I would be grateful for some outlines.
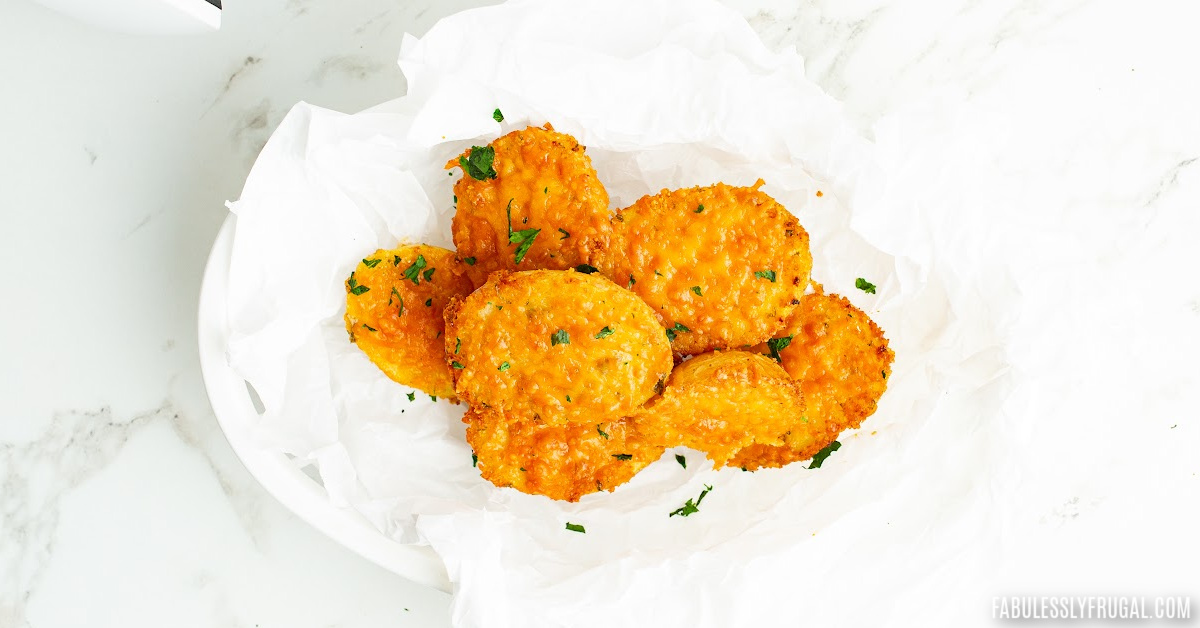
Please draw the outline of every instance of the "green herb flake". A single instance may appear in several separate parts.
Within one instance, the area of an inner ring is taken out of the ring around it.
[[[432,298],[428,299],[427,299],[425,303],[425,306],[430,307],[432,306]]]
[[[613,329],[605,325],[594,337],[596,339],[602,339],[612,335],[614,333],[615,333]]]
[[[698,286],[693,286],[690,290],[698,296],[703,296],[701,288]]]
[[[568,403],[572,402],[571,396],[570,395],[566,395],[565,398]]]
[[[398,266],[401,261],[401,257],[397,255],[394,255],[393,264],[394,266]]]
[[[473,467],[477,467],[478,458],[476,454],[472,453],[472,465]]]
[[[598,272],[597,268],[588,264],[581,264],[576,266],[574,270],[577,272],[585,274],[592,274]]]
[[[471,266],[475,265],[476,261],[476,257],[468,257],[463,259],[464,263]]]
[[[403,276],[412,281],[414,285],[419,285],[420,272],[428,265],[423,255],[418,255],[415,261],[403,271]]]
[[[631,454],[619,453],[618,454],[614,454],[611,456],[617,459],[624,461],[630,460],[634,457]]]
[[[666,329],[666,333],[668,340],[673,342],[676,338],[678,333],[684,333],[692,331],[687,327],[678,322],[676,322],[673,327]]]
[[[435,402],[437,401],[437,397],[433,395],[430,395],[430,397],[431,401]]]
[[[669,514],[670,518],[677,515],[684,517],[699,511],[699,507],[704,497],[712,490],[712,486],[706,484],[700,494],[694,501],[690,498],[686,501],[684,505]]]
[[[532,229],[532,228],[510,233],[509,239],[510,243],[519,244],[514,254],[514,259],[516,264],[520,264],[525,257],[541,229]]]
[[[755,271],[754,276],[758,278],[767,279],[772,282],[776,282],[777,276],[775,270],[765,270],[763,271]]]
[[[391,294],[389,297],[388,305],[392,305],[395,299],[399,301],[399,308],[398,315],[402,315],[404,311],[404,303],[403,298],[398,292],[394,286],[391,289]]]
[[[544,187],[544,194],[548,194],[548,186],[546,187]]]
[[[407,394],[407,397],[409,401],[415,401],[416,396],[415,392],[411,392]]]
[[[365,266],[369,268],[373,268],[377,266],[381,261],[380,259],[363,259],[362,262]]]
[[[456,369],[464,369],[465,367],[464,365],[457,361],[452,361],[451,366]]]
[[[676,454],[675,459],[680,466],[686,469],[687,463],[686,457],[680,454]]]
[[[430,281],[436,269],[437,268],[430,268],[423,273],[423,277],[427,282]]]
[[[500,109],[496,108],[493,113],[492,118],[497,122],[503,122],[504,116]]]
[[[841,442],[835,440],[812,457],[810,464],[808,468],[813,469],[820,468],[824,462],[833,452],[841,448]]]
[[[561,228],[557,230],[563,234],[563,236],[559,239],[561,240],[569,238],[571,234],[567,231]]]
[[[499,365],[498,370],[502,372],[507,370],[511,367],[510,366],[509,362],[506,361]]]
[[[365,293],[369,291],[369,287],[360,285],[358,284],[353,272],[352,272],[347,282],[350,293],[357,296]]]
[[[629,278],[629,280],[627,284],[627,289],[632,288],[636,283],[636,281],[633,275],[631,274]]]
[[[457,354],[460,352],[461,346],[461,340],[460,338],[456,338],[456,344],[455,348],[454,353]]]
[[[585,527],[583,525],[567,522],[565,528],[566,530],[581,533],[586,533]]]
[[[364,323],[362,326],[363,327],[372,332],[377,332],[377,329],[374,328]]]
[[[874,284],[867,281],[864,278],[860,277],[855,280],[855,287],[867,293],[872,294],[876,294],[876,287]]]
[[[570,344],[570,339],[569,334],[566,330],[560,329],[551,335],[551,346],[555,346],[561,344]]]
[[[694,210],[694,213],[698,214],[703,212],[705,208],[703,204],[699,204],[696,210]]]
[[[790,345],[793,338],[794,337],[789,335],[784,337],[772,338],[767,341],[767,345],[770,352],[770,356],[778,362],[782,362],[780,352]]]
[[[470,151],[469,156],[460,157],[459,163],[466,174],[477,180],[495,179],[498,175],[493,166],[495,154],[494,148],[487,146],[483,147],[473,146]]]
[[[598,423],[596,428],[598,433],[601,437],[602,437],[607,440],[610,439],[610,435],[600,428],[602,427]]]

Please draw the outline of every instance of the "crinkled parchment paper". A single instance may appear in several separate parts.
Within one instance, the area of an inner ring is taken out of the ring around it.
[[[769,52],[739,15],[710,0],[528,0],[464,12],[439,22],[424,38],[405,40],[399,62],[410,84],[408,96],[353,116],[297,104],[267,144],[232,210],[238,215],[230,278],[231,365],[255,387],[267,409],[256,429],[262,445],[316,461],[332,501],[352,506],[400,542],[428,542],[442,556],[456,588],[453,615],[458,626],[773,626],[835,623],[849,611],[858,623],[911,614],[916,601],[976,590],[1003,530],[994,505],[1010,436],[987,420],[1003,414],[1010,384],[1002,338],[1012,321],[1015,287],[1005,274],[978,267],[979,238],[939,200],[926,198],[886,170],[881,153],[846,124],[838,104],[805,78],[802,60],[793,50]],[[699,452],[676,449],[621,488],[568,504],[494,487],[479,478],[463,438],[462,409],[389,382],[349,341],[343,327],[344,279],[364,255],[405,241],[449,246],[453,181],[441,167],[463,149],[525,125],[547,122],[585,143],[616,209],[661,189],[723,182],[748,185],[762,177],[768,192],[796,214],[812,236],[815,279],[867,311],[885,330],[898,356],[890,386],[875,415],[817,470],[802,464],[754,473],[710,469]],[[699,512],[687,518],[667,516],[707,484],[714,486]],[[860,275],[879,286],[875,295],[853,289]],[[586,535],[564,530],[566,521],[586,526]],[[687,469],[675,463],[674,452],[687,455]],[[506,114],[502,125],[491,118],[497,106]]]

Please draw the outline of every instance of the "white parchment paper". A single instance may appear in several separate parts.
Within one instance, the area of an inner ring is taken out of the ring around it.
[[[406,97],[351,116],[300,104],[286,117],[259,157],[239,201],[230,282],[231,364],[257,389],[266,409],[257,431],[263,445],[317,461],[331,500],[357,508],[385,533],[403,541],[429,543],[443,558],[455,586],[454,623],[470,627],[591,626],[733,626],[836,625],[842,617],[873,625],[919,615],[927,620],[986,612],[980,597],[1002,560],[1001,547],[1021,524],[1010,501],[1024,482],[1021,448],[1037,439],[1032,426],[1014,420],[1045,396],[1014,393],[1013,352],[1040,355],[1010,341],[1025,300],[1013,275],[1029,271],[1018,256],[997,264],[1015,230],[996,220],[982,227],[953,181],[941,180],[936,195],[912,182],[921,167],[987,151],[986,137],[967,148],[947,137],[942,152],[903,153],[909,126],[884,121],[876,149],[846,124],[838,104],[807,80],[795,51],[769,52],[739,15],[710,0],[526,0],[461,13],[441,21],[423,39],[406,38],[399,61],[410,86]],[[624,487],[569,504],[495,488],[479,478],[463,438],[462,409],[391,383],[350,343],[343,328],[344,280],[358,260],[378,248],[413,241],[449,246],[453,180],[441,167],[451,156],[517,127],[548,122],[583,141],[617,208],[663,188],[765,179],[765,189],[798,216],[812,236],[814,275],[828,290],[844,294],[882,324],[897,355],[895,371],[877,413],[818,470],[797,465],[753,473],[711,469],[697,451],[670,452]],[[666,516],[707,483],[714,487],[698,513],[687,518]],[[875,296],[853,289],[856,276],[878,285]],[[586,526],[587,534],[566,531],[566,521]],[[673,452],[687,455],[687,469],[675,463]],[[500,125],[490,115],[497,106],[506,116]]]

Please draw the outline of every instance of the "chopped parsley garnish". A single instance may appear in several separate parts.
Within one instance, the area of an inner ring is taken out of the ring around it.
[[[558,231],[562,233],[564,235],[559,239],[561,240],[569,238],[571,234],[567,231],[561,228],[558,228]]]
[[[546,187],[544,187],[544,194],[548,194],[548,186]]]
[[[601,437],[602,437],[607,440],[610,439],[610,435],[603,430],[602,430],[600,425],[598,423],[596,428],[598,433]]]
[[[615,331],[608,326],[604,326],[594,337],[596,339],[602,339],[612,335]]]
[[[393,266],[398,266],[401,261],[401,257],[397,255],[394,255]]]
[[[672,517],[677,515],[685,517],[699,511],[699,506],[706,495],[712,490],[712,486],[706,484],[698,497],[694,501],[690,498],[686,501],[684,505],[669,514]]]
[[[369,291],[369,287],[360,285],[358,284],[353,272],[352,271],[347,283],[350,293],[357,296]]]
[[[506,361],[499,365],[498,370],[502,372],[507,370],[511,367],[510,366],[509,362]]]
[[[629,281],[627,285],[627,289],[632,287],[632,286],[636,284],[636,281],[633,275],[631,274],[629,278]]]
[[[841,448],[841,442],[835,440],[812,457],[810,464],[808,468],[811,469],[820,468],[823,463],[833,452]]]
[[[428,299],[427,299],[424,306],[431,307],[432,303],[432,298]]]
[[[678,333],[690,332],[690,329],[678,322],[677,321],[673,327],[666,329],[666,334],[669,340],[673,342],[676,338]]]
[[[794,336],[790,336],[772,338],[767,341],[767,345],[770,352],[770,356],[778,362],[781,362],[781,357],[780,352],[788,346],[789,346]]]
[[[562,329],[560,329],[551,335],[551,347],[560,344],[570,344],[570,340],[569,333]]]
[[[572,402],[571,396],[570,395],[566,395],[565,398],[568,403]]]
[[[464,263],[471,266],[475,265],[476,261],[476,258],[472,256],[473,257],[468,257],[463,259]]]
[[[515,263],[518,264],[523,260],[538,234],[540,233],[541,229],[531,229],[533,228],[514,232],[509,235],[509,239],[510,243],[519,244],[514,255]]]
[[[465,173],[477,180],[495,179],[498,175],[493,167],[495,153],[494,148],[487,146],[483,147],[473,146],[468,156],[459,158],[459,163]]]
[[[755,277],[760,278],[767,279],[772,282],[776,282],[776,272],[773,270],[766,270],[762,271],[755,271],[754,274]]]
[[[692,286],[690,290],[694,293],[699,296],[703,296],[701,288],[698,286]]]
[[[362,326],[363,327],[372,332],[376,332],[378,330],[364,323]]]
[[[466,367],[465,366],[457,361],[452,361],[452,367],[456,369],[463,369]]]
[[[504,116],[499,108],[496,108],[493,113],[493,119],[498,123],[504,121]]]
[[[431,401],[435,402],[437,401],[437,397],[433,395],[430,395],[430,397]]]
[[[472,453],[472,466],[475,467],[477,466],[478,458],[476,454]]]
[[[703,212],[705,208],[703,204],[698,204],[698,208],[693,212],[698,214]]]
[[[394,299],[399,300],[399,308],[398,315],[402,315],[404,311],[404,303],[403,298],[398,292],[394,286],[391,289],[391,296],[389,296],[388,305],[392,305]]]
[[[864,278],[860,277],[855,280],[855,287],[867,293],[872,294],[876,294],[876,287],[874,284],[867,281]]]
[[[618,454],[614,454],[611,456],[617,459],[624,461],[630,460],[634,457],[631,454],[619,453]]]
[[[362,261],[365,266],[369,268],[374,268],[380,263],[381,259],[363,259]]]
[[[685,457],[680,454],[675,454],[675,458],[678,464],[686,470],[687,465],[687,461]]]
[[[430,281],[436,269],[437,268],[430,268],[423,273],[423,277],[427,282]]]
[[[567,522],[565,528],[565,529],[570,531],[582,533],[586,533],[585,527],[583,525]]]
[[[415,285],[419,285],[419,279],[421,271],[428,265],[423,255],[418,255],[415,261],[403,271],[403,276],[412,281]]]
[[[585,274],[592,274],[598,272],[597,268],[588,264],[580,264],[575,267],[575,271]]]
[[[458,354],[461,348],[461,340],[460,338],[456,338],[456,344],[454,352],[456,354]]]
[[[409,401],[415,401],[416,396],[415,392],[411,392],[407,394],[407,397]]]

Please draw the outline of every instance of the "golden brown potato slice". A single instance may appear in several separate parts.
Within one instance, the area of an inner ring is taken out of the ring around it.
[[[697,354],[714,349],[737,348],[762,342],[782,331],[808,285],[812,263],[808,236],[795,217],[768,195],[758,190],[761,180],[753,188],[723,185],[668,191],[642,198],[614,216],[610,245],[596,252],[594,264],[616,283],[629,288],[654,308],[673,337],[672,346],[678,354]]]
[[[347,303],[345,322],[351,340],[392,380],[435,396],[453,398],[453,382],[444,357],[444,309],[451,297],[463,297],[470,293],[472,286],[451,251],[434,246],[409,245],[390,250],[379,250],[363,260],[346,281]]]
[[[793,430],[783,448],[754,447],[738,453],[729,464],[749,469],[780,466],[794,461],[807,459],[835,440],[841,431],[857,427],[875,411],[879,399],[885,391],[894,355],[881,329],[863,312],[852,305],[844,296],[818,293],[803,296],[799,309],[783,335],[773,342],[784,369],[799,382],[806,401],[805,416],[811,426],[809,430]],[[781,349],[777,348],[782,342],[788,343]]]
[[[606,241],[610,230],[608,196],[582,146],[572,136],[555,132],[548,123],[544,128],[530,127],[504,135],[485,147],[475,147],[447,164],[447,168],[461,167],[465,172],[455,185],[457,208],[452,225],[453,239],[460,258],[473,267],[469,275],[480,286],[491,272],[499,270],[568,269],[590,262],[590,251],[597,241]]]
[[[552,424],[568,422],[593,422],[597,416],[621,416],[633,411],[651,397],[670,372],[673,358],[663,329],[646,303],[600,276],[567,271],[536,270],[512,273],[498,272],[468,297],[452,302],[446,310],[445,358],[452,368],[458,397],[472,405]]]
[[[665,448],[647,443],[630,431],[624,420],[551,426],[541,422],[512,418],[493,411],[472,408],[463,419],[468,423],[467,440],[477,456],[477,465],[483,478],[500,487],[510,487],[523,492],[574,502],[585,494],[611,490],[628,481],[639,471],[661,457]]]
[[[782,445],[791,431],[806,428],[803,419],[804,405],[800,386],[771,358],[745,351],[717,351],[698,356],[679,365],[672,373],[661,395],[632,417],[634,428],[646,441],[668,447],[681,445],[706,452],[716,465],[723,465],[740,450],[753,444]]]

